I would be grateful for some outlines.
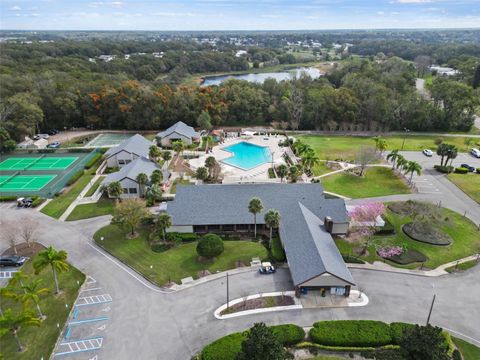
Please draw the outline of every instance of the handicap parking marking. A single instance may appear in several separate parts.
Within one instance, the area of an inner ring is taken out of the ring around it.
[[[108,294],[101,294],[99,295],[93,295],[89,296],[79,297],[75,305],[77,307],[84,306],[93,305],[112,302],[112,297]]]
[[[9,279],[13,277],[13,275],[18,271],[0,271],[0,279]]]
[[[93,291],[103,289],[100,287],[96,287],[92,288],[88,288],[80,290],[80,293],[89,291]]]
[[[70,321],[68,324],[68,326],[74,325],[78,325],[82,324],[95,322],[104,321],[108,320],[108,317],[99,317],[97,318],[85,319],[74,321]]]
[[[53,355],[56,356],[64,355],[82,352],[99,350],[102,346],[103,342],[103,337],[98,337],[94,338],[73,341],[60,343],[58,346],[59,352]]]

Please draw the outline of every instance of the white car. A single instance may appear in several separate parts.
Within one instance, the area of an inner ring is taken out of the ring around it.
[[[480,150],[475,148],[472,148],[470,152],[474,157],[480,158]]]
[[[425,156],[430,157],[434,156],[433,155],[433,152],[429,149],[424,149],[422,152]]]

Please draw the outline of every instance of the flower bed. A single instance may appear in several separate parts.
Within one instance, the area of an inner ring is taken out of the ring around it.
[[[220,315],[224,315],[249,310],[275,307],[280,306],[286,306],[295,305],[295,302],[292,296],[287,295],[283,296],[281,295],[279,296],[272,296],[260,297],[252,299],[247,299],[239,303],[233,305],[221,311]]]

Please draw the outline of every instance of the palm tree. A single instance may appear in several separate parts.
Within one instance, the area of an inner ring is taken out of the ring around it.
[[[254,238],[258,237],[257,236],[257,214],[263,211],[263,206],[262,201],[258,198],[255,197],[250,200],[248,207],[248,211],[253,214],[254,218]]]
[[[123,188],[120,182],[118,181],[114,181],[107,185],[107,191],[109,196],[114,198],[118,200],[123,193]]]
[[[183,141],[179,140],[180,141],[175,141],[172,143],[172,147],[173,149],[177,154],[177,156],[180,156],[181,152],[185,149],[185,143]]]
[[[395,166],[397,170],[403,170],[408,162],[402,155],[399,155],[397,158],[396,165],[397,166]]]
[[[162,212],[157,216],[156,221],[156,225],[158,229],[162,233],[163,241],[166,242],[166,229],[167,229],[172,226],[172,222],[171,217],[168,213],[164,212]]]
[[[209,175],[209,173],[206,167],[200,166],[202,167],[197,168],[196,173],[196,178],[203,181],[207,179]]]
[[[19,296],[19,298],[26,307],[32,302],[36,307],[39,317],[43,319],[45,317],[43,314],[39,305],[40,299],[43,296],[49,293],[51,291],[45,287],[41,288],[40,285],[43,279],[36,279],[26,285],[22,286],[25,292],[23,295]]]
[[[163,179],[163,175],[161,171],[158,169],[157,169],[153,171],[150,177],[150,182],[153,184],[157,184],[157,185],[161,183]]]
[[[3,299],[12,299],[16,300],[18,296],[14,290],[9,286],[5,286],[7,287],[0,287],[0,306],[3,302]],[[3,312],[1,306],[0,307],[0,316],[3,316]]]
[[[159,185],[155,183],[148,187],[147,188],[145,192],[145,197],[154,201],[154,202],[159,201],[161,200],[163,192]]]
[[[292,147],[295,154],[296,155],[301,157],[304,154],[308,152],[311,148],[310,146],[304,143],[299,140],[298,140],[293,143]]]
[[[447,158],[445,162],[445,165],[447,165],[449,160],[450,160],[450,166],[452,166],[453,160],[457,157],[458,153],[458,151],[457,147],[453,145],[449,145],[449,147],[447,151]]]
[[[401,156],[403,155],[399,154],[399,150],[397,149],[392,151],[386,156],[387,160],[391,160],[392,162],[392,170],[394,170],[397,159]]]
[[[265,213],[264,218],[265,224],[270,230],[270,238],[269,242],[271,248],[273,231],[274,228],[278,228],[280,223],[280,215],[278,211],[274,209],[270,209]]]
[[[276,171],[281,180],[282,183],[283,181],[283,179],[287,176],[288,172],[288,167],[284,164],[282,164],[277,167]]]
[[[440,166],[444,166],[444,161],[445,155],[446,157],[449,149],[450,149],[450,145],[445,143],[442,143],[438,145],[437,150],[437,155],[441,156],[441,162]]]
[[[49,265],[52,270],[56,287],[55,294],[59,294],[60,290],[58,285],[57,272],[67,271],[69,268],[69,264],[66,262],[67,258],[67,252],[63,250],[58,251],[51,246],[44,250],[38,253],[36,261],[32,264],[35,270],[36,275]]]
[[[28,279],[29,277],[21,271],[18,271],[17,273],[16,271],[10,280],[9,284],[13,286],[16,286],[18,283],[22,289],[24,286],[24,285],[23,281]],[[24,291],[25,293],[25,290]]]
[[[301,158],[301,162],[305,168],[311,171],[311,170],[314,166],[318,165],[320,161],[313,151],[309,151]]]
[[[387,149],[388,145],[385,139],[379,136],[377,136],[372,139],[375,141],[375,149],[381,153],[379,154],[383,154],[383,152]]]
[[[408,161],[405,167],[405,174],[411,174],[410,177],[409,182],[411,185],[412,181],[413,175],[415,173],[417,173],[417,175],[421,175],[422,168],[420,164],[418,162],[414,161]]]
[[[4,314],[0,318],[0,337],[10,331],[14,337],[18,347],[18,352],[23,351],[24,348],[20,342],[18,335],[18,332],[21,327],[36,326],[40,326],[41,320],[34,316],[32,312],[25,310],[18,314],[18,315],[13,313],[12,309],[7,309]]]
[[[217,163],[215,157],[211,156],[210,156],[206,158],[205,163],[205,167],[208,169],[209,177],[212,177],[212,172]]]
[[[161,152],[158,146],[154,145],[151,145],[149,149],[149,158],[157,162],[159,157],[161,156]]]
[[[300,170],[298,166],[296,165],[294,165],[289,168],[289,172],[288,175],[291,181],[292,182],[296,182],[298,178],[300,175]]]
[[[169,151],[165,151],[161,153],[163,154],[161,155],[163,160],[168,164],[168,162],[171,158],[171,152]]]
[[[148,178],[147,174],[143,173],[139,173],[136,178],[136,180],[140,187],[140,196],[144,196],[145,189],[145,185],[147,184],[149,179]]]

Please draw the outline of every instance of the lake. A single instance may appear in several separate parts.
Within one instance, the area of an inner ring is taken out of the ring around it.
[[[278,81],[288,80],[292,80],[294,78],[299,78],[303,74],[309,75],[313,79],[319,78],[322,74],[320,70],[316,68],[312,67],[301,67],[277,72],[263,73],[253,73],[233,75],[229,75],[209,76],[205,77],[201,85],[204,86],[219,85],[225,81],[234,78],[234,79],[243,80],[250,82],[263,83],[267,79],[272,78]]]

